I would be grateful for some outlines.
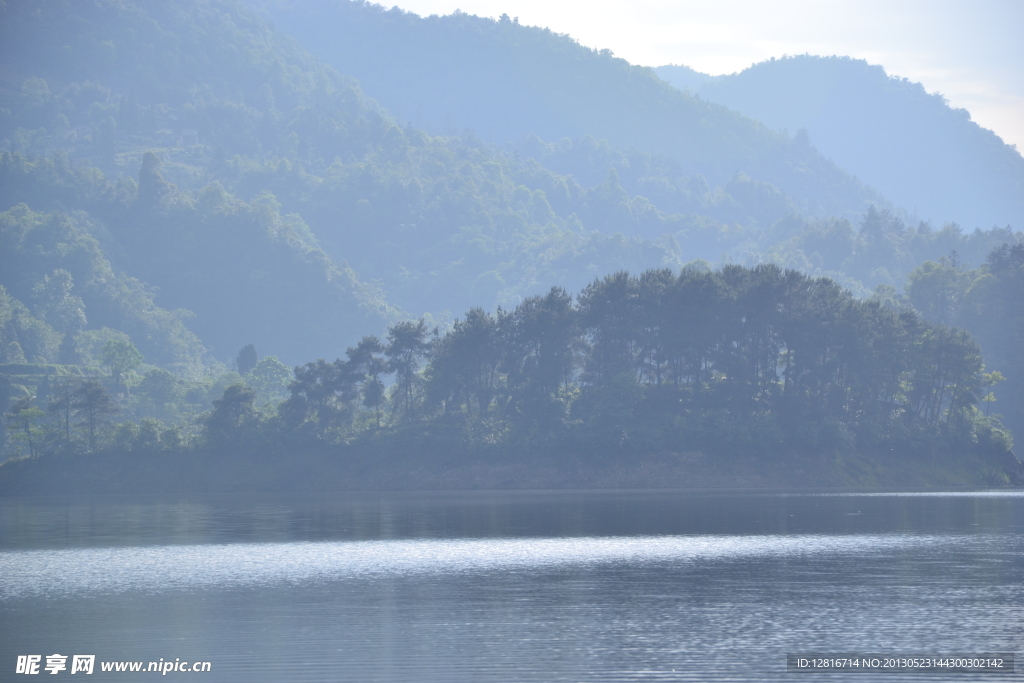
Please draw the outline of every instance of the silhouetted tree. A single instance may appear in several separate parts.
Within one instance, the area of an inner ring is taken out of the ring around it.
[[[348,366],[353,376],[358,378],[364,406],[373,410],[377,427],[381,426],[381,408],[385,395],[385,388],[381,376],[387,372],[388,365],[386,359],[382,355],[385,349],[380,340],[375,336],[367,336],[361,339],[357,346],[346,351],[348,358]]]
[[[396,375],[394,399],[394,412],[406,419],[412,419],[415,413],[421,382],[418,372],[422,362],[427,356],[430,346],[426,323],[421,319],[415,322],[402,322],[390,327],[388,331],[388,342],[384,350],[388,363],[388,369]]]
[[[151,206],[157,203],[165,195],[174,190],[175,186],[164,179],[161,172],[161,162],[158,156],[152,152],[147,151],[143,155],[139,176],[137,200],[142,206]]]
[[[222,397],[213,401],[213,410],[207,418],[206,423],[207,436],[214,440],[222,440],[237,432],[238,429],[255,416],[254,403],[256,396],[255,390],[243,384],[235,384],[226,388]]]
[[[56,420],[61,443],[66,448],[70,448],[72,441],[72,434],[75,400],[75,393],[78,382],[74,379],[67,378],[56,381],[50,391],[48,399],[47,412]]]
[[[246,375],[255,367],[258,361],[257,353],[253,344],[247,344],[238,352],[236,362],[239,375]]]
[[[97,442],[97,432],[119,409],[107,392],[102,383],[95,379],[86,379],[74,390],[73,403],[73,409],[76,415],[81,420],[78,424],[86,428],[89,440],[89,448],[95,451]]]
[[[5,415],[8,424],[14,426],[20,433],[21,438],[26,442],[29,448],[29,456],[34,457],[37,453],[37,443],[38,437],[37,426],[45,416],[44,412],[36,406],[34,397],[25,396],[16,400]]]

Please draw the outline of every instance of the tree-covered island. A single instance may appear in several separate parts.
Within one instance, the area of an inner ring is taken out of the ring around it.
[[[492,488],[641,486],[976,486],[1023,484],[1008,432],[980,404],[996,373],[985,373],[978,344],[965,331],[927,322],[910,309],[899,309],[878,300],[859,300],[832,281],[767,266],[652,270],[636,276],[621,272],[596,280],[575,296],[559,288],[492,313],[475,308],[443,330],[419,320],[394,323],[384,339],[368,335],[334,362],[320,359],[295,368],[291,382],[276,358],[258,359],[254,347],[242,348],[237,363],[244,380],[226,387],[211,410],[166,429],[157,420],[118,422],[114,392],[122,394],[132,349],[113,343],[106,345],[108,375],[99,377],[48,376],[46,411],[27,398],[15,401],[6,418],[28,453],[0,467],[0,491],[6,493],[387,488]],[[179,388],[172,379],[163,398],[173,400]]]

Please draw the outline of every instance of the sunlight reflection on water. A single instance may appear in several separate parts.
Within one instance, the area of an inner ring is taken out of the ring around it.
[[[240,586],[342,579],[369,576],[492,571],[610,563],[688,562],[746,557],[841,553],[894,552],[941,542],[947,549],[958,537],[922,535],[888,534],[884,535],[784,535],[542,538],[509,539],[393,540],[345,542],[250,543],[14,551],[0,553],[0,599],[92,593],[113,593],[131,590],[148,592],[209,586]],[[985,537],[969,536],[971,543],[987,542]]]
[[[96,653],[97,661],[178,657],[215,663],[203,680],[260,683],[342,681],[356,683],[538,683],[592,681],[786,681],[785,652],[983,652],[1024,650],[1024,499],[1017,492],[840,494],[819,492],[496,492],[376,494],[337,496],[236,496],[148,502],[134,498],[13,499],[0,502],[0,665],[26,653]],[[120,674],[97,672],[95,680],[120,680]],[[928,680],[960,680],[962,675],[933,675]]]

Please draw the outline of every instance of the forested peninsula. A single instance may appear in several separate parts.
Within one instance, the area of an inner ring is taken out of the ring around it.
[[[596,280],[575,296],[558,287],[507,310],[473,309],[442,331],[421,319],[392,324],[385,339],[368,335],[333,363],[320,359],[295,368],[283,401],[267,395],[268,373],[252,347],[243,348],[237,363],[249,379],[229,386],[188,435],[152,420],[116,424],[116,406],[105,388],[118,378],[57,377],[50,382],[50,429],[35,427],[42,412],[27,401],[17,402],[8,417],[33,455],[0,465],[0,493],[266,490],[723,486],[991,486],[1024,484],[1024,470],[1011,452],[1010,435],[978,406],[993,373],[984,373],[980,349],[968,332],[925,321],[911,310],[857,299],[833,281],[765,265],[752,268],[652,270],[636,276],[621,272]]]

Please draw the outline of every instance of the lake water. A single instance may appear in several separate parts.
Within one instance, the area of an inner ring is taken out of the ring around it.
[[[209,661],[209,673],[168,672],[170,679],[261,682],[344,681],[514,681],[907,680],[907,675],[786,673],[787,652],[940,653],[1014,652],[1024,658],[1024,494],[1017,492],[926,494],[729,493],[612,491],[361,494],[326,496],[236,496],[157,501],[117,497],[69,499],[5,499],[0,508],[0,680],[13,680],[18,655],[42,654],[41,673],[48,654],[95,654],[94,680],[152,680],[156,673],[100,672],[101,661]],[[974,674],[927,674],[910,680],[978,680]],[[983,675],[984,680],[1024,680],[1024,662],[1017,662],[1016,673]]]

